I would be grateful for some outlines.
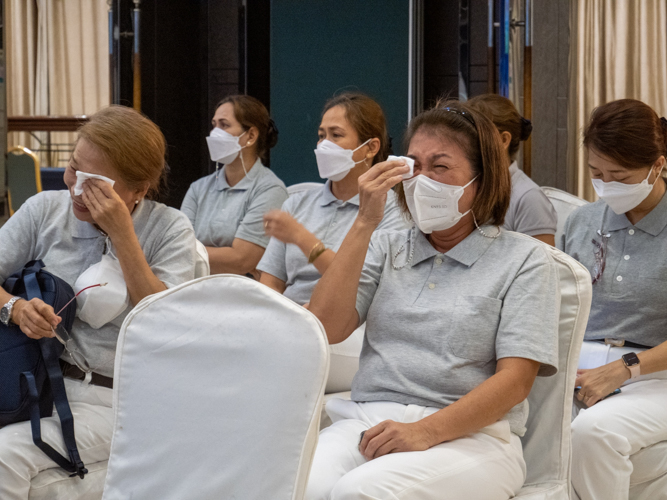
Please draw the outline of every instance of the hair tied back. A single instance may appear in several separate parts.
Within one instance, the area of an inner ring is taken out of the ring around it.
[[[269,121],[267,131],[267,145],[269,149],[274,147],[277,144],[279,132],[275,123],[273,119],[269,117]]]
[[[521,117],[521,133],[520,140],[522,141],[526,141],[530,136],[533,128],[532,123],[531,121],[523,117]]]
[[[665,117],[661,117],[660,120],[661,124],[663,128],[667,128],[667,119]]]

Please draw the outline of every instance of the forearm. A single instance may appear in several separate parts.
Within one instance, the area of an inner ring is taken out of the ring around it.
[[[115,253],[120,263],[128,290],[132,304],[136,305],[144,298],[150,295],[166,290],[166,286],[155,276],[148,263],[134,231],[131,231],[124,237],[120,239],[121,243],[117,244],[113,240]]]
[[[299,248],[308,259],[312,251],[320,241],[315,235],[304,228],[302,234],[296,243]],[[313,263],[320,274],[324,275],[324,274],[333,261],[336,254],[333,250],[328,249],[318,256]]]
[[[208,254],[211,274],[235,274],[244,275],[254,270],[260,260],[250,261],[246,253],[232,247],[206,247]]]
[[[498,372],[456,402],[425,418],[417,423],[422,425],[425,433],[429,436],[430,446],[434,446],[443,442],[450,441],[475,432],[498,421],[504,416],[517,404],[526,399],[535,377],[523,377],[508,370],[503,370]]]
[[[667,370],[667,341],[657,346],[645,351],[636,353],[640,360],[640,371],[642,375],[654,373],[660,371]],[[629,377],[629,370],[625,369],[628,371],[628,379]]]
[[[353,225],[336,255],[326,272],[317,284],[310,301],[309,310],[319,318],[326,330],[330,344],[339,343],[346,339],[356,326],[359,320],[356,308],[356,300],[359,282],[370,240],[375,227],[364,222],[358,218]]]

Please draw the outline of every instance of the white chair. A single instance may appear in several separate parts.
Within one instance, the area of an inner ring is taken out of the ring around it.
[[[210,275],[210,266],[209,262],[208,253],[205,246],[199,240],[195,240],[196,242],[195,271],[195,278],[205,277]]]
[[[558,247],[565,223],[569,215],[578,207],[588,204],[589,202],[569,193],[553,187],[540,187],[543,192],[551,202],[557,213],[557,231],[554,238]]]
[[[287,191],[289,196],[290,196],[296,193],[313,189],[320,187],[324,185],[323,183],[311,182],[305,182],[301,183],[298,183],[287,187]]]
[[[571,436],[570,429],[573,391],[580,351],[589,314],[592,295],[591,275],[584,266],[561,251],[549,246],[550,251],[558,267],[560,282],[561,305],[559,323],[559,371],[554,377],[537,377],[528,398],[530,409],[526,432],[522,441],[527,470],[526,483],[516,497],[525,500],[570,500]]]
[[[295,500],[303,497],[317,440],[321,403],[327,376],[329,359],[325,332],[315,316],[282,295],[248,278],[232,275],[216,275],[195,280],[144,299],[126,318],[119,336],[115,366],[114,395],[114,429],[104,499],[178,500],[189,498],[217,500],[221,498]]]

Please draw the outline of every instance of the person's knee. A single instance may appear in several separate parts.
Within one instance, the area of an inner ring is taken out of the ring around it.
[[[582,411],[572,423],[571,428],[573,454],[580,457],[590,455],[598,456],[600,448],[613,449],[619,452],[623,453],[629,445],[627,438],[613,431],[604,419],[600,415],[590,411]]]

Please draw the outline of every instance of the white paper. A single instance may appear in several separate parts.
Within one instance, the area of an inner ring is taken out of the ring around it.
[[[403,175],[403,179],[408,179],[414,176],[414,159],[408,157],[402,156],[395,156],[391,155],[387,157],[387,161],[395,161],[404,160],[406,164],[410,169],[410,171]]]
[[[83,192],[83,183],[88,179],[99,179],[110,184],[113,188],[115,181],[107,177],[101,175],[93,174],[77,171],[76,174],[77,180],[76,184],[74,188],[74,192],[75,196],[80,196]]]

